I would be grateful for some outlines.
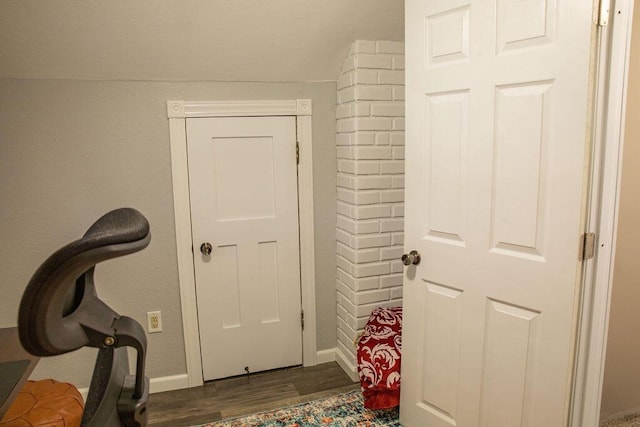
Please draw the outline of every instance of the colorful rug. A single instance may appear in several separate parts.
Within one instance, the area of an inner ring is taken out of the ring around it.
[[[325,427],[329,426],[352,427],[400,427],[398,410],[380,411],[372,411],[364,408],[362,393],[358,390],[285,408],[244,417],[226,420],[205,424],[199,427],[313,427],[318,426]]]
[[[623,417],[614,419],[600,424],[601,427],[640,427],[640,414],[633,414],[635,415],[630,415]]]

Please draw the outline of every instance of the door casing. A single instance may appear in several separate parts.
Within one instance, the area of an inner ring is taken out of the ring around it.
[[[170,136],[174,209],[176,233],[177,257],[188,387],[203,385],[202,365],[196,301],[192,238],[188,173],[186,122],[186,118],[221,117],[286,116],[295,116],[297,137],[300,149],[298,169],[298,192],[300,239],[300,257],[302,308],[304,312],[305,324],[303,332],[303,366],[312,366],[317,365],[316,340],[315,269],[313,195],[312,144],[312,103],[310,99],[298,99],[294,100],[254,101],[189,101],[171,100],[167,102]]]
[[[588,214],[585,232],[597,233],[595,258],[584,263],[581,306],[576,354],[570,427],[599,426],[611,294],[616,241],[625,122],[626,98],[634,0],[616,0],[611,2],[609,13],[609,25],[598,28],[596,46],[598,50],[597,61],[597,86],[593,105],[594,114],[590,187],[587,204]]]

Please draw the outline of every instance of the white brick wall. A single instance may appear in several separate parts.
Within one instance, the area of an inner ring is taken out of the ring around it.
[[[338,94],[337,117],[337,199],[337,266],[338,360],[355,378],[356,354],[354,340],[364,326],[371,311],[378,306],[397,306],[402,304],[402,266],[399,259],[403,252],[404,203],[404,44],[400,42],[378,41],[356,41],[351,47],[337,82]]]

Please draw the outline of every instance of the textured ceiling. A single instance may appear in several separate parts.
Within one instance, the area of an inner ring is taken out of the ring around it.
[[[0,78],[55,78],[64,79],[274,81],[302,81],[335,80],[352,41],[359,39],[403,41],[404,37],[404,0],[46,0],[0,0]]]

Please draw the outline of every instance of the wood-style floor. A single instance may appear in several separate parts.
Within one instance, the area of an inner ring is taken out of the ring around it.
[[[152,394],[149,399],[149,424],[153,426],[179,427],[197,425],[274,409],[345,392],[359,388],[359,384],[353,383],[335,361],[313,367],[295,367],[208,382],[201,387]]]

